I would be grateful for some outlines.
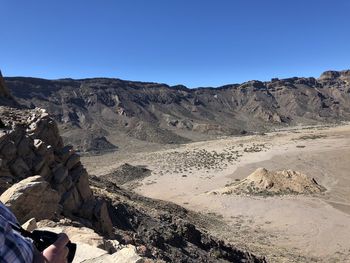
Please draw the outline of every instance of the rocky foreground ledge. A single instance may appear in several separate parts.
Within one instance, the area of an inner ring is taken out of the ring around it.
[[[199,218],[196,214],[176,205],[143,197],[127,191],[104,179],[90,178],[72,147],[63,145],[56,123],[44,110],[37,108],[33,110],[0,106],[0,200],[15,213],[19,221],[27,229],[42,228],[57,232],[65,232],[79,245],[75,262],[267,262],[251,253],[242,251],[211,236],[199,229],[193,223]]]

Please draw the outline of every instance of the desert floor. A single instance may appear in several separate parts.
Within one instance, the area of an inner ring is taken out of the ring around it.
[[[126,152],[122,149],[116,152],[98,156],[82,157],[82,161],[87,168],[90,174],[99,175],[108,173],[122,164],[143,165],[152,170],[151,176],[129,186],[139,193],[146,196],[174,202],[187,208],[221,220],[222,224],[206,224],[208,230],[239,247],[246,248],[260,255],[266,255],[270,262],[350,262],[350,124],[336,127],[302,127],[260,135],[237,137],[227,137],[209,141],[192,143],[178,146],[167,146],[160,150],[151,146]],[[227,184],[246,177],[258,167],[262,167],[273,170],[290,169],[302,172],[315,179],[328,190],[324,193],[312,196],[296,195],[268,197],[221,195],[208,194],[209,191],[224,187]]]

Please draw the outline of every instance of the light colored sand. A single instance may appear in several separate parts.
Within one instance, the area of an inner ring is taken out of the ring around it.
[[[119,154],[106,156],[102,159],[83,158],[83,162],[88,166],[89,171],[95,174],[103,174],[126,162],[136,165],[145,165],[153,171],[151,176],[144,179],[136,191],[146,196],[171,201],[200,212],[215,213],[228,223],[229,228],[222,229],[216,225],[214,232],[239,245],[246,245],[259,253],[268,255],[273,262],[350,262],[350,125],[325,129],[319,128],[281,131],[262,136],[251,136],[235,138],[227,138],[211,141],[187,144],[174,149],[133,154],[125,157]],[[315,196],[292,196],[264,198],[260,197],[218,196],[205,194],[209,191],[223,187],[236,179],[243,179],[259,167],[275,170],[294,169],[314,178],[328,189],[326,193]]]

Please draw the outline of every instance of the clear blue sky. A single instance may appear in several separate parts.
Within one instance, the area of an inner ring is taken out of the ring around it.
[[[0,0],[0,66],[5,76],[28,76],[50,78],[114,77],[123,79],[160,82],[171,84],[183,84],[190,87],[205,86],[217,86],[225,84],[242,82],[253,79],[267,80],[272,77],[317,76],[324,70],[333,69],[339,70],[350,68],[350,0],[173,0],[59,0],[55,1],[43,0]]]

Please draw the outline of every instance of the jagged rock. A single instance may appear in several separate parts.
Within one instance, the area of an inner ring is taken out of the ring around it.
[[[18,178],[22,179],[27,177],[31,174],[30,169],[28,166],[21,157],[19,157],[10,165],[10,169],[13,174]]]
[[[0,171],[0,194],[1,194],[7,189],[15,182],[15,178],[13,177],[9,171],[4,171],[2,168]]]
[[[38,139],[34,139],[34,146],[36,150],[36,151],[39,155],[44,156],[46,155],[48,148],[47,150],[47,146],[42,140]]]
[[[69,145],[67,146],[65,146],[57,152],[57,155],[62,163],[65,163],[68,159],[74,152],[73,147]]]
[[[47,144],[45,152],[46,150],[46,152],[44,156],[46,160],[46,163],[50,166],[54,164],[55,160],[54,148],[50,145],[48,145]]]
[[[63,194],[70,190],[74,185],[73,184],[72,178],[69,176],[67,176],[62,183],[58,184],[53,186],[53,188],[59,192],[61,194]]]
[[[46,162],[43,166],[37,173],[38,174],[43,177],[47,182],[51,181],[52,175],[51,171],[48,165],[47,164]]]
[[[35,218],[39,220],[44,219],[48,219],[53,218],[58,208],[59,196],[57,192],[51,188],[49,184],[40,176],[33,176],[25,179],[14,185],[8,189],[0,196],[0,200],[15,214],[20,223],[23,223],[31,218]]]
[[[66,168],[69,170],[70,170],[80,163],[80,156],[76,154],[72,154],[67,160],[65,164]]]
[[[25,157],[32,153],[31,147],[33,144],[30,140],[29,136],[24,136],[20,142],[18,143],[17,148],[17,154],[22,157]]]
[[[44,116],[46,117],[39,119],[39,120],[36,124],[36,128],[33,132],[33,136],[37,138],[39,138],[48,145],[50,145],[55,148],[58,149],[63,147],[63,143],[62,139],[59,134],[59,132],[57,126],[53,120],[51,120],[48,116]]]
[[[32,165],[33,163],[33,168],[32,168],[34,172],[35,173],[40,174],[40,172],[43,168],[44,164],[45,166],[46,161],[42,156],[38,155],[34,157],[33,160]],[[44,175],[43,177],[45,177]]]
[[[30,219],[21,226],[24,230],[31,232],[36,229],[37,229],[37,223],[35,218],[32,218]]]
[[[92,192],[89,185],[88,175],[87,172],[82,172],[73,177],[72,177],[77,189],[81,196],[84,201],[91,199],[92,195]]]
[[[16,156],[17,150],[15,143],[11,140],[6,140],[3,144],[0,151],[1,152],[1,156],[3,156],[3,158],[10,160],[14,158]]]
[[[66,167],[62,164],[60,164],[52,170],[54,182],[55,184],[59,184],[63,182],[66,178],[68,175],[68,171]]]
[[[70,190],[64,193],[63,194],[60,203],[62,204],[64,211],[67,215],[69,215],[73,212],[74,212],[78,211],[82,204],[82,201],[80,196],[75,186],[73,186]]]
[[[101,232],[106,234],[109,236],[113,236],[114,231],[113,229],[113,225],[109,215],[106,202],[102,200],[97,200],[96,204],[94,208],[94,217],[97,219],[95,224]]]

